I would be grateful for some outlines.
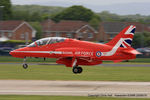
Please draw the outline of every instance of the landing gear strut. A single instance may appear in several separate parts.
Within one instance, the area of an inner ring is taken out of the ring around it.
[[[23,63],[23,68],[26,69],[28,68],[28,64],[26,64],[26,58],[25,56]]]
[[[82,73],[83,70],[82,67],[74,66],[72,70],[74,72],[72,73],[78,74]]]
[[[74,74],[78,74],[82,73],[83,70],[81,66],[80,68],[77,64],[77,59],[73,58],[72,61],[73,59],[73,66],[72,64],[73,68],[72,70]]]

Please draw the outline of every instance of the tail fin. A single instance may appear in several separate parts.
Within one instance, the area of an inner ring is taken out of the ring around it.
[[[106,43],[106,45],[114,46],[126,48],[130,47],[132,42],[136,27],[133,25],[131,25],[127,27],[120,32],[117,36],[113,38],[110,42]]]

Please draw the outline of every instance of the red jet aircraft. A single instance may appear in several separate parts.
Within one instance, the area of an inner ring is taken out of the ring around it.
[[[25,70],[28,66],[25,62],[27,57],[31,57],[48,58],[57,58],[57,59],[56,63],[65,65],[68,67],[72,67],[73,70],[72,70],[74,74],[81,73],[82,71],[82,67],[79,67],[79,65],[95,65],[103,63],[101,62],[107,60],[110,60],[115,62],[119,62],[124,60],[135,59],[137,54],[141,54],[135,50],[136,49],[131,48],[131,45],[135,31],[136,27],[132,25],[130,25],[123,30],[113,39],[109,42],[105,44],[94,43],[85,41],[82,41],[74,39],[65,38],[61,37],[54,37],[44,38],[36,41],[32,43],[26,47],[18,49],[15,50],[10,52],[11,55],[15,57],[22,58],[24,58],[23,68],[25,68]]]

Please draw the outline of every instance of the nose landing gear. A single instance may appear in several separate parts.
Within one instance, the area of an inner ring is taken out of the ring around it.
[[[23,68],[26,69],[28,68],[28,65],[27,64],[23,64]]]
[[[26,58],[25,56],[23,63],[23,68],[26,69],[28,68],[28,64],[26,64]]]

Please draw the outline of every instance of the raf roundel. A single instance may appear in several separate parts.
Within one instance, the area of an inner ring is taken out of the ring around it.
[[[102,53],[99,51],[97,51],[96,54],[97,57],[101,57]]]

